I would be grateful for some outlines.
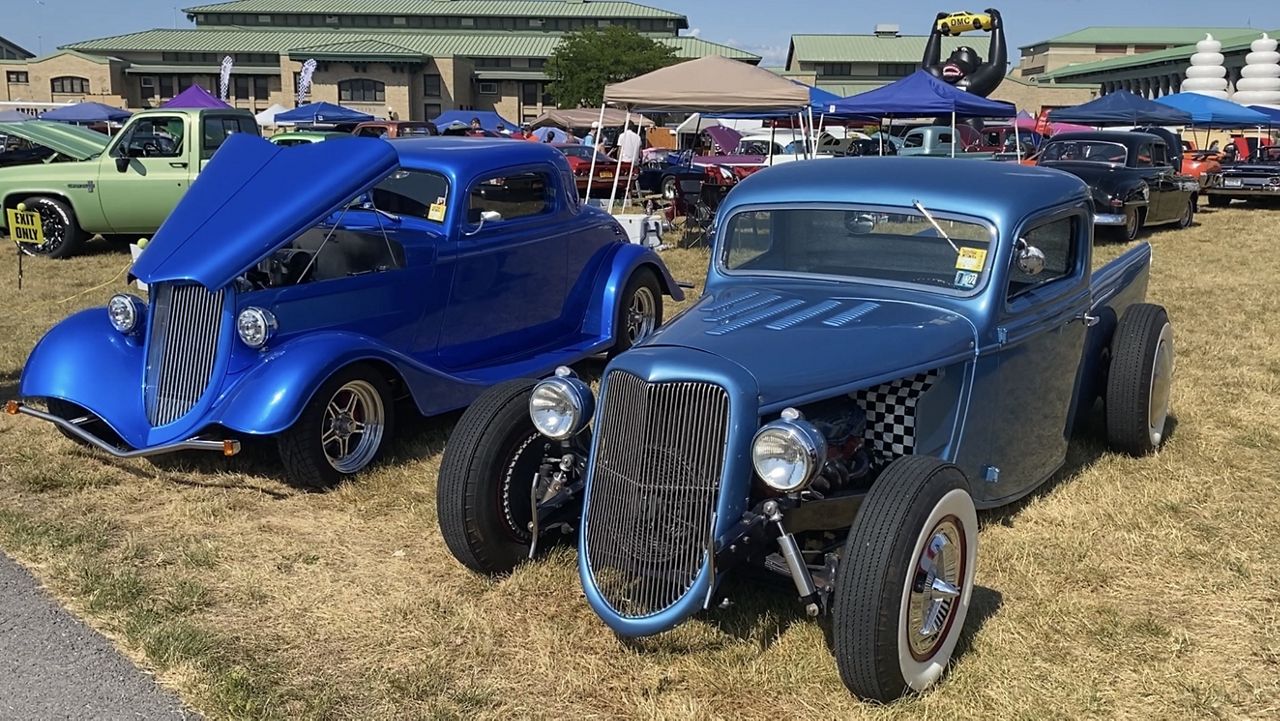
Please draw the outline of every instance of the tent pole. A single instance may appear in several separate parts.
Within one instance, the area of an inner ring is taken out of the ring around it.
[[[1016,159],[1020,165],[1023,158],[1022,159],[1020,136],[1020,130],[1017,123],[1017,109],[1015,105],[1014,109],[1015,113],[1013,124],[1013,129],[1015,145]]]
[[[808,119],[810,131],[813,136],[813,148],[812,157],[817,158],[817,149],[819,141],[818,137],[819,133],[814,124],[812,109],[812,104],[808,108]]]
[[[951,142],[951,158],[955,158],[955,150],[958,139],[956,127],[956,113],[953,109],[951,116],[952,144]]]
[[[607,210],[612,214],[613,205],[616,198],[616,194],[620,178],[621,160],[619,156],[617,169],[615,170]],[[631,113],[629,108],[625,114],[623,134],[629,129],[630,118]],[[603,126],[599,130],[603,132]]]
[[[599,144],[599,138],[594,139],[592,159],[589,172],[586,194],[584,200],[584,204],[588,203],[591,197],[592,183],[596,167]],[[605,103],[602,101],[596,132],[597,136],[603,129],[604,120],[605,114]]]
[[[776,122],[771,122],[770,144],[768,153],[767,162],[768,167],[772,167],[773,163],[773,148],[775,143],[776,131]]]

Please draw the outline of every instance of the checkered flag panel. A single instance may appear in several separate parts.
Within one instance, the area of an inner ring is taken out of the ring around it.
[[[917,401],[936,381],[940,375],[936,370],[890,382],[853,393],[855,400],[865,411],[867,418],[865,437],[870,442],[872,459],[876,464],[886,464],[900,456],[912,454],[915,446],[915,414]]]

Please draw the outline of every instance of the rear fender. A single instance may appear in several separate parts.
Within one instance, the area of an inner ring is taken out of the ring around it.
[[[613,337],[617,308],[627,283],[635,272],[643,267],[649,268],[657,277],[661,292],[677,301],[685,299],[683,292],[659,256],[648,248],[635,244],[621,244],[616,254],[606,264],[594,287],[595,291],[584,318],[583,331],[589,335],[605,338]]]

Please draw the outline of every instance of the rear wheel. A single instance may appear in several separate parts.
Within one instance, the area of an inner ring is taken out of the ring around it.
[[[1105,399],[1107,437],[1112,449],[1136,456],[1146,455],[1157,449],[1164,442],[1175,365],[1173,331],[1166,312],[1160,305],[1136,304],[1127,309],[1117,327],[1111,343],[1111,358]]]
[[[1178,229],[1190,227],[1194,219],[1194,215],[1197,202],[1197,198],[1193,195],[1187,201],[1184,208],[1183,213],[1179,218],[1177,225]]]
[[[649,336],[661,325],[663,318],[662,294],[656,276],[649,268],[643,267],[634,271],[618,301],[614,334],[615,342],[611,354],[615,355],[629,349]]]
[[[661,188],[661,192],[664,199],[669,200],[675,200],[677,193],[677,180],[675,176],[668,175],[662,179]]]
[[[977,513],[962,471],[950,464],[926,456],[906,456],[893,461],[873,484],[851,528],[836,575],[833,597],[833,634],[835,659],[843,682],[856,695],[867,700],[891,701],[908,693],[924,691],[941,677],[959,640],[973,591],[977,545]]]
[[[38,196],[26,199],[25,203],[28,209],[40,213],[44,243],[39,245],[23,243],[20,248],[29,255],[37,255],[60,259],[69,257],[77,253],[87,239],[87,235],[79,226],[74,212],[65,201],[49,197]]]
[[[390,388],[385,378],[374,368],[365,364],[357,364],[336,372],[316,392],[295,423],[278,437],[278,449],[288,483],[296,487],[316,490],[331,487],[365,469],[377,459],[393,432],[394,411]]]

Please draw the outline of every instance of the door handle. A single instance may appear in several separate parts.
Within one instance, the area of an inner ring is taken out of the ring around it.
[[[186,162],[170,162],[169,164],[171,168],[187,168],[189,164]]]
[[[1082,321],[1086,327],[1095,327],[1100,321],[1100,317],[1085,312],[1072,319],[1074,321]]]

